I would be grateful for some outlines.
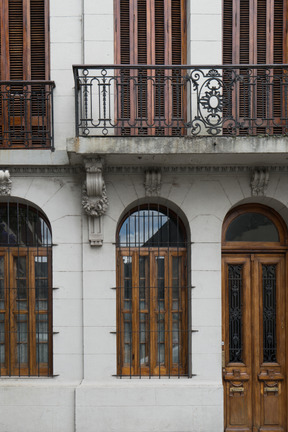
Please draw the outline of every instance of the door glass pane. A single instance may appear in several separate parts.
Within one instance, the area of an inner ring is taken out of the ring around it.
[[[276,336],[276,265],[262,265],[263,291],[263,362],[276,362],[277,345]]]
[[[228,281],[229,303],[229,362],[242,362],[242,300],[243,292],[242,294],[243,274],[243,265],[228,265]]]
[[[279,242],[279,236],[278,231],[276,227],[272,221],[263,214],[249,212],[244,214],[240,215],[233,220],[229,226],[226,232],[226,241],[234,241],[269,242]]]
[[[17,294],[16,292],[17,309],[20,310],[27,310],[28,293],[26,279],[26,258],[25,256],[23,257],[14,257],[14,275],[16,282],[16,288]]]

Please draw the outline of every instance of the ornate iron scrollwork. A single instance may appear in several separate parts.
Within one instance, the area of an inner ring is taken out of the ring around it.
[[[242,362],[242,350],[243,352],[242,343],[242,295],[243,273],[243,265],[228,265],[228,279],[229,301],[229,362]]]
[[[276,265],[262,265],[262,273],[263,295],[263,362],[276,362],[277,347],[276,334]]]

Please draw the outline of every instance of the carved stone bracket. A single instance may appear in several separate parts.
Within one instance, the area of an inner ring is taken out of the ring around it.
[[[263,169],[255,168],[252,174],[251,181],[250,186],[251,184],[251,195],[254,196],[260,196],[260,195],[264,196],[266,192],[269,180],[269,172],[267,169]]]
[[[11,194],[11,192],[12,182],[10,178],[10,174],[8,170],[0,170],[0,196],[10,196]]]
[[[144,183],[145,191],[146,196],[159,196],[161,187],[161,174],[160,170],[149,170],[145,172],[145,179]]]
[[[88,159],[84,161],[86,172],[86,180],[83,185],[82,192],[82,205],[88,217],[89,242],[91,246],[101,246],[103,243],[103,236],[102,217],[105,213],[109,205],[103,174],[103,160],[99,157],[94,159]]]

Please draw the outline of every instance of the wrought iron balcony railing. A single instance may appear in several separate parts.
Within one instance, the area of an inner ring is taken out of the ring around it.
[[[74,65],[76,116],[76,136],[87,136],[195,136],[288,135],[288,65],[242,65],[208,66],[159,66],[125,65],[104,66]]]
[[[54,149],[53,134],[53,90],[55,86],[54,81],[0,81],[0,149],[43,148]]]

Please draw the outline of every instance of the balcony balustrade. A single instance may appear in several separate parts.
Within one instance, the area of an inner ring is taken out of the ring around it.
[[[46,148],[54,150],[53,135],[53,90],[55,86],[54,81],[14,81],[0,81],[0,149]]]
[[[86,137],[103,136],[225,136],[288,135],[288,65],[236,65],[214,66],[162,66],[128,65],[98,66],[92,65],[73,65],[75,84],[76,121],[76,136]]]

